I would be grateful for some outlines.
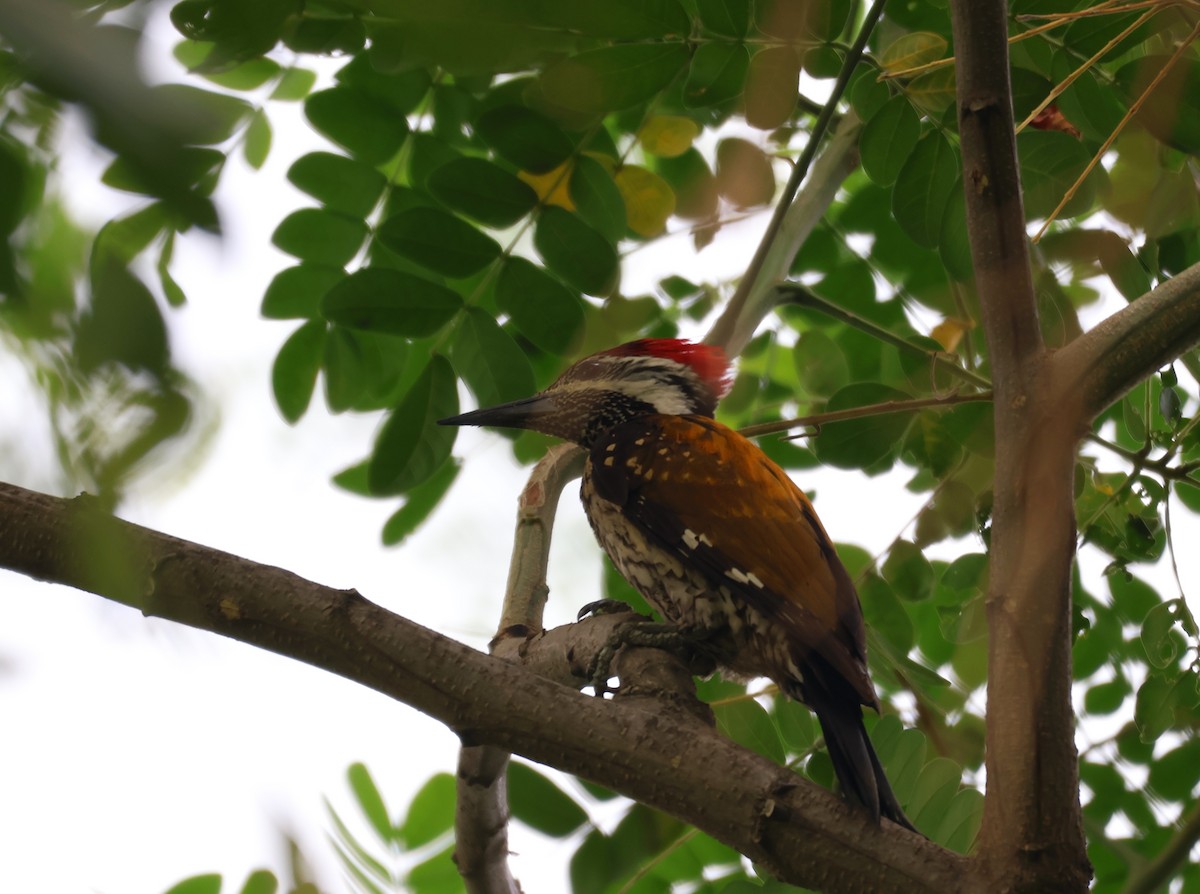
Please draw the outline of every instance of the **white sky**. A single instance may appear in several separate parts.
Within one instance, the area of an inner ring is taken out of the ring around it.
[[[0,572],[0,712],[6,732],[0,758],[0,891],[57,894],[158,894],[192,873],[221,872],[234,892],[253,868],[285,869],[278,824],[297,834],[323,885],[344,891],[326,834],[330,826],[320,799],[328,795],[346,819],[354,816],[343,772],[352,761],[366,761],[395,813],[433,772],[454,770],[458,741],[438,724],[387,698],[285,658],[137,614],[93,596]],[[328,477],[368,451],[377,419],[326,414],[320,399],[295,429],[281,421],[269,393],[270,363],[295,324],[262,321],[257,310],[267,282],[291,261],[269,246],[272,228],[290,210],[310,203],[282,177],[292,159],[323,144],[303,127],[297,105],[271,107],[277,140],[266,170],[256,175],[239,162],[227,166],[219,196],[227,231],[224,241],[186,238],[177,248],[175,272],[191,303],[169,314],[175,357],[203,388],[208,416],[219,423],[200,465],[181,475],[175,467],[120,507],[122,518],[283,568],[325,584],[354,588],[393,611],[483,649],[492,632],[504,586],[515,501],[527,474],[512,462],[506,441],[484,431],[462,430],[456,451],[467,463],[449,499],[412,539],[394,551],[379,546],[379,530],[396,503],[364,501],[333,488]],[[821,471],[800,481],[818,490],[817,506],[834,536],[877,552],[895,537],[923,501],[904,489],[905,471],[871,480],[869,496],[854,474]],[[601,563],[572,487],[565,494],[552,557],[548,625],[571,621],[578,606],[596,597]],[[0,394],[0,458],[18,446],[27,464],[14,483],[55,491],[42,410],[28,390],[8,383]],[[550,843],[515,828],[514,869],[530,893],[567,890],[564,871],[574,843]],[[733,275],[745,265],[766,215],[727,231],[700,258],[674,262],[690,278]],[[73,200],[90,222],[102,222],[131,201],[98,185],[103,158],[74,158],[66,171]],[[673,270],[650,252],[638,252],[627,267],[625,281],[634,294]],[[0,375],[6,383],[22,382],[19,365],[0,353]],[[157,51],[169,51],[172,33],[156,28]]]

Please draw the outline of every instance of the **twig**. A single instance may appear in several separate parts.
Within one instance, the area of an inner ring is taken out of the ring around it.
[[[554,517],[563,487],[581,473],[584,453],[574,445],[564,444],[552,447],[534,469],[519,499],[518,517],[509,574],[498,632],[492,642],[492,653],[498,657],[514,659],[518,648],[533,634],[541,631],[547,594],[546,575]],[[508,866],[506,773],[510,754],[496,747],[464,745],[460,752],[457,775],[457,800],[455,818],[456,845],[454,858],[470,894],[516,894],[521,891]]]
[[[825,424],[853,419],[910,411],[926,408],[942,408],[970,402],[991,402],[993,394],[989,391],[966,394],[953,393],[945,396],[889,401],[791,419],[748,426],[739,430],[745,437],[756,437],[801,427],[818,427]]]
[[[982,388],[991,388],[991,382],[984,377],[953,362],[952,355],[930,350],[922,346],[914,344],[870,321],[821,298],[803,285],[791,281],[775,285],[776,293],[789,303],[813,309],[839,320],[884,342],[906,351],[924,356],[934,363],[942,362],[947,373],[963,381]]]
[[[836,195],[837,187],[852,168],[845,163],[852,155],[859,124],[857,116],[847,112],[839,125],[835,140],[823,158],[841,174],[835,178],[827,172],[814,171],[810,183],[819,201],[812,199],[803,204],[799,198],[800,186],[808,173],[847,84],[883,11],[885,0],[875,0],[867,12],[855,42],[847,52],[841,71],[784,188],[765,232],[746,271],[729,303],[706,337],[708,343],[722,345],[731,356],[738,354],[771,306],[768,298],[771,285],[784,276],[799,246]],[[784,238],[785,220],[793,218],[788,236]],[[803,216],[792,209],[794,205],[802,206],[806,212]],[[815,215],[810,212],[812,207],[820,208]]]
[[[1196,801],[1191,807],[1174,837],[1150,860],[1142,864],[1132,873],[1122,894],[1151,894],[1159,889],[1161,885],[1175,875],[1176,871],[1188,860],[1191,849],[1200,839],[1200,801]]]
[[[1162,7],[1152,7],[1112,39],[1064,79],[1053,87],[1047,95],[1015,129],[1018,134],[1026,127],[1049,105],[1053,102],[1080,77],[1122,40],[1156,14]]]
[[[1083,171],[1072,185],[1032,239],[1034,243],[1038,242],[1061,211],[1075,195],[1079,188],[1127,124],[1137,113],[1145,101],[1192,43],[1200,36],[1200,23],[1198,23],[1162,68],[1133,103],[1109,136],[1103,143]]]

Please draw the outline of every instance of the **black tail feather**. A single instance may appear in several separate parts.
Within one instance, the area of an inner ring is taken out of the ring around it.
[[[918,832],[904,813],[888,781],[863,723],[861,707],[855,698],[839,698],[807,691],[805,700],[816,714],[822,729],[829,754],[844,797],[849,801],[865,808],[877,823],[882,816],[912,831]]]

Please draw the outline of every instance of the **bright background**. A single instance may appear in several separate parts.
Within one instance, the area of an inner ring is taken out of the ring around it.
[[[138,614],[90,595],[0,572],[0,887],[5,892],[158,894],[190,874],[220,871],[234,892],[253,868],[266,867],[285,877],[287,861],[281,831],[296,837],[324,889],[345,890],[328,835],[327,796],[346,820],[357,818],[344,777],[350,762],[366,762],[396,815],[432,772],[454,772],[458,740],[439,724],[374,692],[285,658]],[[378,419],[326,413],[320,397],[296,428],[283,423],[270,395],[270,362],[295,324],[262,321],[258,308],[265,286],[290,261],[270,245],[271,230],[287,212],[308,202],[283,177],[292,160],[324,143],[306,128],[296,104],[274,104],[269,111],[276,141],[266,168],[258,175],[239,162],[227,165],[217,197],[225,227],[225,238],[190,237],[178,244],[173,271],[190,298],[187,307],[167,314],[175,360],[204,390],[196,421],[207,442],[184,468],[168,460],[119,510],[129,521],[292,571],[326,585],[356,588],[370,600],[447,635],[484,649],[499,615],[518,494],[528,473],[513,462],[506,440],[475,430],[461,431],[456,452],[467,461],[450,495],[428,523],[399,549],[382,549],[378,533],[396,503],[363,501],[331,486],[329,476],[366,455]],[[878,552],[904,529],[924,500],[904,489],[908,474],[901,468],[875,480],[824,469],[803,479],[833,537]],[[0,352],[0,458],[15,484],[61,493],[43,407],[18,362]],[[706,252],[693,257],[686,236],[667,242],[675,257],[637,252],[625,264],[624,289],[638,295],[671,271],[711,281],[741,272],[767,220],[765,213],[726,229]],[[565,623],[599,592],[600,557],[570,486],[555,531],[547,625]],[[96,226],[139,201],[99,185],[107,158],[91,147],[78,119],[65,136],[64,191],[80,219]],[[531,894],[566,890],[565,863],[574,845],[552,843],[517,827],[513,829],[514,871]],[[152,77],[179,78],[169,51],[177,38],[163,17],[148,30],[147,65]],[[1197,558],[1182,555],[1181,575],[1195,581]],[[1177,543],[1190,542],[1183,513],[1176,513]]]

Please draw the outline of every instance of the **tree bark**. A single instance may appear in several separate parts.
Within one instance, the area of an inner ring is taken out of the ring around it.
[[[92,497],[64,500],[0,483],[0,566],[38,579],[75,586],[157,616],[214,632],[312,664],[400,700],[446,724],[469,746],[497,747],[586,778],[697,826],[787,882],[837,894],[871,892],[973,894],[993,889],[969,871],[970,861],[889,823],[880,828],[837,796],[730,742],[690,711],[658,698],[597,699],[516,665],[476,651],[378,607],[355,592],[324,587],[287,572],[120,521],[98,510]],[[619,616],[604,616],[532,637],[522,661],[550,668],[550,676],[572,678],[585,648],[598,648]]]

